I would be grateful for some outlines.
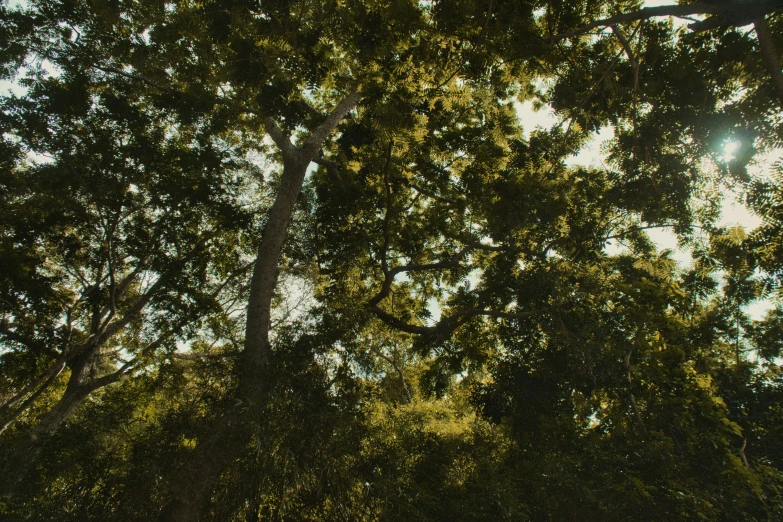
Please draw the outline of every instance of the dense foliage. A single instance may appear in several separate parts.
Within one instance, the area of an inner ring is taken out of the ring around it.
[[[109,521],[270,520],[776,520],[783,517],[783,308],[783,166],[759,168],[762,156],[783,146],[783,78],[778,49],[783,49],[783,4],[775,0],[728,0],[645,7],[641,1],[414,0],[31,0],[0,6],[0,77],[9,89],[0,104],[0,513],[7,520]],[[764,222],[753,231],[721,222],[721,204],[736,196]],[[693,263],[681,264],[648,235],[654,229],[672,230]],[[606,137],[601,162],[578,161],[599,130]],[[558,123],[548,128],[529,126],[530,108],[552,111]],[[761,298],[775,305],[760,321],[748,316],[747,306]]]

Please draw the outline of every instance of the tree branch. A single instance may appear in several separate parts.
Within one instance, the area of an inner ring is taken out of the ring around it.
[[[739,453],[746,468],[750,468],[749,463],[746,455],[745,452],[747,445],[747,439],[743,439],[743,444],[740,450],[739,449]]]
[[[457,204],[457,201],[454,199],[438,195],[432,191],[418,184],[406,179],[402,177],[395,177],[395,180],[399,180],[403,182],[418,192],[434,200],[449,204]]]
[[[112,73],[120,75],[129,79],[140,81],[150,86],[162,91],[171,91],[172,89],[166,86],[161,85],[141,75],[128,73],[117,68],[92,64],[92,67],[107,73]]]
[[[205,359],[215,359],[231,357],[236,357],[240,355],[239,353],[230,352],[210,353],[175,352],[168,355],[169,358],[174,359],[193,361]]]
[[[677,226],[676,224],[663,224],[659,225],[650,225],[634,227],[613,235],[607,236],[601,238],[602,241],[606,241],[614,239],[619,239],[633,233],[652,229],[669,228],[673,228]],[[698,225],[691,225],[686,228],[695,229],[706,229],[708,228]]]
[[[617,25],[612,25],[611,28],[621,43],[622,46],[634,71],[634,90],[639,94],[639,63],[634,54],[630,45],[630,43]]]
[[[65,366],[65,358],[61,356],[62,357],[37,379],[23,388],[21,391],[0,407],[0,416],[3,420],[0,426],[0,435],[4,432],[15,420],[22,413],[50,386],[63,370]],[[28,394],[32,394],[23,402],[21,406],[11,413],[8,417],[4,418],[8,411],[18,402]]]
[[[554,36],[550,41],[554,43],[583,34],[598,27],[608,27],[614,25],[653,18],[670,16],[687,19],[691,15],[714,15],[707,19],[690,23],[689,28],[695,32],[699,32],[725,26],[741,26],[750,23],[754,17],[762,17],[766,14],[782,10],[783,4],[780,0],[761,0],[740,5],[730,2],[699,2],[690,4],[670,5],[643,8],[637,11],[594,21],[565,33]]]
[[[326,168],[329,175],[334,182],[341,183],[341,177],[339,174],[339,167],[338,163],[334,162],[323,157],[321,152],[317,157],[313,159],[313,162]]]
[[[634,350],[633,345],[626,353],[624,359],[624,363],[626,371],[626,378],[628,385],[628,392],[633,412],[643,434],[647,436],[648,432],[639,411],[635,397],[635,396],[632,390],[633,383],[631,373],[630,359]],[[641,337],[643,334],[642,326],[640,325],[635,336],[635,343],[641,346]]]
[[[386,279],[388,279],[389,273],[387,256],[390,243],[390,227],[392,198],[391,197],[391,188],[389,184],[389,177],[388,172],[390,167],[394,141],[390,140],[388,148],[384,169],[385,210],[382,228],[383,234],[383,241],[380,253],[382,270]]]
[[[58,353],[52,350],[43,342],[21,334],[11,329],[12,325],[11,326],[5,321],[0,321],[0,334],[10,341],[18,343],[28,348],[33,352],[56,356]]]
[[[147,346],[132,359],[124,363],[120,368],[113,372],[98,378],[87,384],[87,394],[91,393],[96,390],[125,378],[138,369],[137,365],[140,360],[154,351],[161,346],[164,341],[174,333],[174,330],[170,330],[160,336],[154,341]]]
[[[316,156],[329,134],[349,111],[354,108],[361,98],[359,91],[354,91],[337,104],[335,108],[305,141],[301,147],[295,147],[286,139],[282,139],[282,133],[272,119],[264,119],[267,130],[283,151],[283,172],[274,202],[269,211],[267,221],[255,259],[248,301],[244,350],[243,376],[241,382],[242,393],[248,397],[261,395],[263,388],[256,381],[259,375],[266,367],[270,348],[269,333],[271,326],[271,303],[277,283],[279,271],[279,260],[297,198],[301,190],[309,164]]]
[[[721,12],[721,8],[715,5],[706,3],[693,3],[695,4],[677,5],[669,5],[654,7],[646,7],[634,12],[618,15],[608,18],[594,21],[565,33],[558,34],[551,39],[552,43],[577,36],[599,27],[608,27],[613,25],[648,19],[656,17],[665,17],[669,16],[682,17],[699,14],[711,14]]]
[[[285,135],[283,131],[271,117],[267,117],[262,120],[266,131],[275,144],[280,148],[281,152],[285,155],[289,153],[293,149],[293,145],[290,141],[289,137]]]
[[[100,346],[108,339],[121,330],[140,314],[142,310],[183,266],[199,254],[205,247],[207,243],[216,233],[212,232],[203,237],[190,252],[174,261],[171,268],[159,276],[158,280],[135,302],[121,318],[111,323],[106,323],[80,347],[71,354],[73,358],[87,350]]]
[[[304,142],[301,147],[303,153],[308,161],[313,161],[328,136],[342,119],[360,102],[363,96],[358,90],[354,90],[339,102],[329,115],[325,119],[311,134]]]
[[[394,357],[386,356],[379,348],[372,347],[371,350],[378,356],[384,360],[391,365],[398,375],[406,396],[408,402],[412,401],[412,395],[409,388],[403,372],[401,367],[397,363]]]
[[[754,27],[762,53],[767,63],[767,65],[772,76],[773,83],[782,102],[783,102],[783,73],[778,53],[771,38],[766,21],[763,15],[754,21]]]
[[[448,260],[434,263],[424,264],[410,264],[398,266],[391,269],[388,268],[385,253],[385,249],[382,249],[382,260],[383,270],[385,277],[380,292],[368,301],[369,306],[375,306],[389,295],[394,278],[401,273],[416,272],[432,270],[455,268],[459,266],[459,261],[475,247],[471,245],[465,247],[456,253]]]
[[[477,316],[484,316],[507,319],[524,318],[539,314],[542,310],[536,310],[524,312],[507,312],[490,310],[476,307],[459,311],[438,321],[434,326],[425,326],[410,324],[387,312],[376,305],[369,307],[371,312],[388,325],[407,333],[429,336],[438,336],[447,337],[463,325],[470,319]]]

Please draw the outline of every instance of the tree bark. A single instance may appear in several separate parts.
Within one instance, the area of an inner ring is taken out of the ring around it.
[[[66,366],[65,358],[61,357],[42,375],[24,388],[7,402],[0,407],[0,419],[3,419],[0,425],[0,435],[13,424],[16,419],[52,384]],[[25,397],[28,397],[19,408],[13,409],[16,404]]]
[[[265,374],[269,364],[270,345],[268,340],[271,312],[271,302],[279,271],[278,264],[287,229],[297,197],[303,183],[309,162],[300,157],[301,151],[296,149],[284,154],[284,166],[280,186],[267,223],[257,255],[253,273],[247,314],[246,333],[237,393],[237,404],[216,421],[206,439],[198,443],[191,458],[191,464],[187,465],[176,481],[174,493],[163,509],[158,520],[162,522],[197,522],[202,507],[208,499],[212,487],[224,470],[240,456],[251,435],[250,421],[257,417],[267,390]]]
[[[81,383],[73,383],[69,382],[65,392],[54,406],[43,416],[30,435],[31,441],[35,441],[44,436],[51,434],[61,425],[65,422],[81,403],[85,400],[92,390],[92,387]]]
[[[754,27],[760,46],[761,50],[771,74],[773,83],[776,89],[781,102],[783,102],[783,72],[778,52],[771,38],[765,18],[761,15],[754,23]]]
[[[269,388],[268,378],[270,353],[269,336],[272,300],[279,271],[279,260],[298,195],[301,190],[309,164],[316,158],[325,140],[338,124],[360,101],[361,95],[355,91],[343,99],[301,146],[294,146],[270,117],[264,120],[266,131],[283,153],[283,172],[275,201],[272,206],[257,254],[251,282],[247,313],[245,341],[241,357],[242,361],[237,392],[237,404],[216,421],[207,437],[199,441],[188,464],[179,472],[172,488],[172,495],[163,508],[158,520],[162,522],[196,522],[215,482],[230,464],[240,456],[250,439],[253,419],[258,417]]]
[[[39,443],[41,438],[53,433],[60,425],[68,419],[73,412],[93,390],[85,382],[89,367],[89,358],[85,356],[76,358],[68,364],[71,372],[65,391],[58,401],[41,419],[15,450],[14,455],[3,471],[2,490],[4,495],[13,496],[17,488],[26,476],[41,450]]]

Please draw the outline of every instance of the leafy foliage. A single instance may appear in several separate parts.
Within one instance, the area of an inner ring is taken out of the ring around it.
[[[781,11],[775,2],[749,2],[743,14],[730,2],[684,3],[645,11],[639,2],[218,0],[210,2],[36,0],[0,10],[0,78],[13,80],[17,93],[0,98],[0,364],[1,514],[10,520],[775,520],[783,510],[780,405],[783,313],[777,306],[762,321],[750,318],[746,307],[760,298],[780,302],[782,169],[758,178],[749,167],[781,144],[781,81],[775,48],[783,48]],[[764,222],[756,231],[719,223],[722,194],[738,193]],[[684,267],[651,239],[651,229],[671,229],[694,262]],[[552,109],[558,123],[532,129],[520,106]],[[604,160],[586,167],[576,160],[605,129]],[[686,29],[667,15],[701,17]],[[741,143],[731,158],[723,154],[725,142]]]

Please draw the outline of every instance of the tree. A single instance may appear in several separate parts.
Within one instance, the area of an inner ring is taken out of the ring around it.
[[[768,518],[779,512],[781,472],[772,452],[751,460],[743,428],[763,447],[778,416],[756,412],[779,392],[774,366],[776,315],[752,324],[741,309],[766,286],[755,281],[758,266],[774,280],[780,259],[757,238],[774,235],[774,218],[754,236],[717,227],[721,187],[747,191],[758,211],[774,217],[776,185],[761,185],[746,173],[757,153],[781,141],[780,3],[702,2],[643,9],[638,2],[409,2],[123,2],[33,2],[19,9],[3,8],[3,74],[14,79],[26,64],[25,95],[4,99],[4,224],[3,335],[6,418],[31,418],[17,433],[28,442],[49,435],[36,451],[69,456],[62,463],[30,462],[6,502],[14,516],[45,516],[49,500],[28,515],[24,507],[47,492],[55,499],[77,494],[91,510],[73,509],[83,519],[157,518],[161,520],[449,518],[441,504],[469,498],[459,512],[476,519]],[[141,419],[127,447],[100,446],[108,476],[149,476],[129,488],[114,480],[97,487],[74,433],[110,433]],[[287,292],[280,275],[312,285],[314,301],[301,317],[272,323]],[[650,228],[673,228],[697,261],[683,270],[648,239]],[[551,106],[562,124],[524,134],[516,109],[519,102]],[[576,166],[567,159],[585,148],[594,130],[613,129],[602,168]],[[171,362],[177,339],[193,343],[195,363],[184,369]],[[742,142],[733,159],[725,160],[721,145],[729,140]],[[205,394],[205,407],[185,406],[187,393]],[[221,296],[247,300],[239,316]],[[694,17],[688,29],[675,27],[667,17]],[[251,159],[268,160],[265,185]],[[495,492],[498,502],[485,508],[478,492]],[[766,366],[749,362],[746,352],[764,353]],[[236,356],[211,364],[209,358],[228,349]],[[124,413],[110,421],[105,412],[120,404]],[[145,500],[142,512],[129,507],[129,498]],[[22,469],[9,452],[5,469]],[[619,254],[606,252],[611,241],[624,246]],[[68,193],[52,182],[71,179]],[[158,458],[170,469],[149,471]],[[82,404],[91,393],[103,406]]]
[[[220,328],[221,301],[229,281],[243,272],[241,258],[252,221],[238,201],[242,184],[233,178],[242,165],[230,157],[236,144],[221,138],[220,122],[207,122],[207,129],[180,126],[176,134],[168,136],[160,120],[166,116],[123,94],[127,82],[97,85],[78,73],[66,70],[60,79],[32,84],[25,100],[10,99],[6,106],[6,130],[23,146],[39,155],[37,160],[8,170],[5,180],[8,191],[4,240],[12,260],[5,274],[3,334],[20,349],[7,354],[12,395],[3,405],[3,431],[43,394],[50,394],[64,369],[68,371],[67,382],[57,401],[38,419],[29,435],[30,442],[56,429],[90,393],[144,368],[160,351],[190,337],[198,326]],[[18,456],[25,461],[31,456],[22,450]],[[91,89],[100,92],[90,101]]]

